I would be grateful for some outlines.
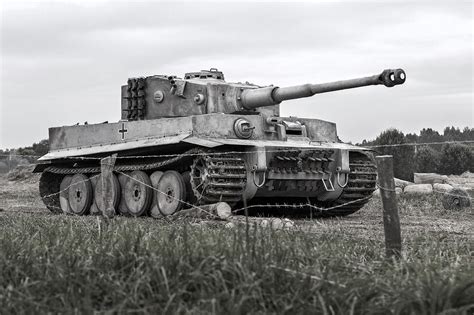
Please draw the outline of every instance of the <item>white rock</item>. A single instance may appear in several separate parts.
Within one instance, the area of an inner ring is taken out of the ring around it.
[[[229,222],[225,224],[225,228],[231,229],[235,228],[235,224],[231,222]]]
[[[405,187],[404,192],[404,194],[411,195],[425,195],[430,194],[433,192],[433,188],[431,184],[413,184],[415,185],[410,185]]]
[[[407,181],[396,178],[394,178],[395,186],[400,188],[402,189],[409,185],[413,185],[414,183]]]
[[[437,192],[448,192],[453,189],[453,186],[452,186],[448,184],[444,184],[437,183],[433,184],[433,190]]]
[[[260,222],[260,226],[264,228],[268,227],[269,225],[269,221],[265,219],[264,219]]]
[[[283,221],[281,219],[277,218],[273,220],[272,220],[271,224],[272,228],[277,229],[282,229],[284,226]]]
[[[375,196],[379,197],[380,195],[380,189],[377,189],[373,192],[373,196]]]
[[[292,220],[285,218],[283,221],[284,228],[292,228],[296,225],[295,224]]]
[[[414,183],[417,184],[428,184],[441,183],[445,183],[449,180],[448,176],[434,173],[414,173]]]
[[[395,190],[396,194],[399,195],[403,193],[403,189],[400,187],[396,187]]]

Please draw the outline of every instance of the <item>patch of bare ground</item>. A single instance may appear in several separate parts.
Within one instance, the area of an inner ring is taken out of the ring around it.
[[[442,206],[440,193],[435,195],[412,197],[414,196],[398,196],[398,202],[402,232],[402,236],[405,240],[422,235],[428,235],[433,233],[445,235],[449,240],[458,238],[474,240],[474,212],[472,208],[464,209],[460,211],[446,210]],[[356,213],[346,217],[338,218],[313,219],[305,218],[292,219],[295,224],[293,228],[305,232],[318,234],[323,233],[334,233],[352,237],[378,240],[383,239],[382,204],[380,197],[374,197],[365,207]],[[4,214],[12,214],[12,212],[24,214],[51,215],[49,211],[43,204],[38,194],[38,184],[39,176],[35,174],[25,179],[9,181],[5,175],[0,176],[0,208]],[[204,222],[194,220],[193,224],[199,224],[206,226],[219,225],[225,222]],[[144,218],[145,221],[156,222],[153,218]],[[264,220],[262,216],[257,220]]]

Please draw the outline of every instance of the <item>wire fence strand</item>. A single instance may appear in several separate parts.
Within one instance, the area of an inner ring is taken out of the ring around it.
[[[282,147],[278,149],[270,149],[272,150],[254,148],[250,151],[240,151],[236,150],[228,151],[202,152],[188,151],[183,153],[171,154],[141,155],[118,156],[117,159],[127,160],[128,159],[178,158],[193,157],[207,155],[217,156],[236,155],[240,155],[248,153],[256,153],[260,152],[273,153],[300,152],[318,150],[319,146],[314,144],[314,147],[296,148],[290,148]],[[365,201],[371,198],[371,195],[366,197],[350,201],[331,207],[319,207],[309,202],[294,204],[256,204],[232,210],[234,214],[252,208],[302,208],[307,207],[321,212],[328,211],[344,207],[356,203]],[[467,140],[463,141],[450,141],[438,142],[416,143],[407,143],[380,145],[371,145],[361,146],[361,148],[376,148],[389,147],[412,146],[438,145],[445,144],[474,143],[474,140]],[[43,196],[43,199],[49,198],[67,191],[73,186],[94,178],[100,176],[100,173],[90,177],[86,180],[74,183],[59,191]],[[151,186],[132,177],[121,171],[114,171],[117,173],[122,174],[128,178],[148,187],[160,194],[166,194],[155,187]],[[473,201],[473,197],[450,193],[449,191],[437,190],[433,188],[434,193],[461,198],[467,198]],[[64,159],[79,160],[102,160],[104,157],[86,156],[71,156]],[[194,207],[207,214],[214,215],[203,208],[172,196],[172,197],[188,207]],[[7,157],[41,157],[36,155],[8,154],[0,154],[0,156]],[[381,187],[377,182],[377,186],[380,190],[391,191],[396,191],[385,187]],[[321,150],[329,150],[338,148],[324,147]],[[51,205],[51,207],[62,209]],[[319,143],[322,146],[326,143]]]
[[[458,141],[429,142],[419,143],[414,142],[410,143],[387,144],[379,145],[359,145],[361,144],[354,145],[355,147],[366,148],[400,147],[407,146],[424,146],[431,145],[454,144],[467,144],[474,143],[474,140],[462,140]],[[322,148],[328,150],[333,148],[330,146],[339,143],[329,142],[312,141],[307,144],[315,146],[311,147],[290,149],[283,147],[281,149],[269,150],[264,149],[262,150],[253,150],[250,152],[265,152],[269,153],[288,152],[297,152],[318,149],[319,146],[329,145],[329,147]],[[182,153],[180,154],[170,154],[148,155],[117,156],[117,159],[133,159],[156,158],[167,158],[181,156],[185,156],[192,157],[201,155],[205,153]],[[61,157],[61,159],[93,160],[100,160],[104,157],[94,157],[89,155],[83,156],[77,155],[79,156],[71,156]],[[239,151],[214,152],[206,152],[207,155],[224,155],[241,154],[246,152]],[[38,158],[42,157],[41,155],[13,154],[0,154],[3,157],[33,157]]]

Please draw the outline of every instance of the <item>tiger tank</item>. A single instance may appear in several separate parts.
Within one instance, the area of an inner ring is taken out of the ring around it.
[[[98,185],[101,158],[115,156],[109,197],[117,213],[134,216],[150,215],[154,217],[169,215],[188,207],[226,201],[234,210],[253,205],[270,205],[269,209],[287,207],[289,212],[299,208],[292,205],[307,207],[324,216],[343,216],[356,212],[368,201],[376,187],[376,168],[371,150],[339,141],[335,123],[318,119],[280,116],[280,103],[312,95],[374,85],[389,87],[405,83],[406,76],[402,69],[389,69],[372,76],[319,84],[306,84],[287,87],[261,86],[248,83],[227,83],[223,73],[212,67],[210,70],[186,73],[183,78],[165,75],[131,78],[121,88],[121,118],[118,122],[55,127],[49,129],[49,152],[38,160],[34,172],[40,172],[39,193],[47,208],[56,213],[83,215],[104,211],[102,184]]]

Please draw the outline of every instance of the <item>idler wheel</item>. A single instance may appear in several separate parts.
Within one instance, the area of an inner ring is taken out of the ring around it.
[[[103,197],[102,176],[99,176],[96,183],[95,192],[95,203],[100,212],[103,213],[107,210],[105,205],[104,202]],[[120,200],[120,186],[119,182],[117,178],[114,174],[111,174],[112,178],[112,188],[111,192],[112,203],[114,210],[117,210]]]
[[[158,183],[157,187],[158,191],[156,196],[157,200],[158,209],[162,215],[170,215],[182,209],[185,203],[184,201],[186,198],[186,187],[184,181],[182,177],[178,172],[169,170],[165,172],[161,177]]]
[[[71,179],[70,186],[68,190],[68,199],[69,203],[72,213],[79,215],[86,214],[89,210],[93,200],[93,192],[91,184],[89,179],[86,175],[80,174],[75,174]]]
[[[71,207],[70,207],[68,199],[69,198],[68,194],[68,190],[72,179],[72,176],[65,176],[61,182],[60,187],[60,193],[59,198],[61,210],[65,213],[72,213]]]
[[[125,192],[123,196],[125,202],[130,214],[137,217],[143,215],[149,208],[151,204],[153,198],[153,194],[152,185],[151,181],[147,174],[142,171],[133,171],[127,178],[125,186]]]
[[[159,192],[155,190],[153,192],[153,197],[152,206],[150,211],[150,215],[155,218],[163,217],[162,216],[162,215],[158,208],[157,199]],[[158,189],[158,184],[163,174],[163,172],[159,171],[155,171],[150,175],[150,179],[152,183],[152,186],[156,189]]]

